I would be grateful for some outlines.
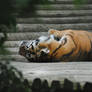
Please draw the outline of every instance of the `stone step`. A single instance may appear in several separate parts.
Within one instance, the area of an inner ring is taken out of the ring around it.
[[[73,29],[84,30],[91,31],[92,33],[91,29],[92,31],[92,23],[83,23],[79,24],[61,24],[63,25],[59,24],[21,24],[17,25],[18,27],[18,31],[15,33],[7,33],[8,39],[7,37],[7,41],[17,41],[26,40],[30,40],[37,39],[39,36],[46,35],[44,36],[48,35],[48,30],[51,29],[63,30],[64,29]],[[3,36],[2,32],[1,34],[0,32],[0,36]]]
[[[70,4],[66,3],[68,4],[64,4],[60,3],[62,4],[56,4],[42,5],[36,5],[37,10],[78,10],[76,9],[81,10],[81,9],[84,10],[88,10],[92,9],[92,4],[84,4],[79,7],[79,5],[77,8],[77,6],[73,4]]]
[[[5,41],[4,46],[7,47],[14,48],[15,47],[19,47],[19,45],[21,41]]]
[[[36,39],[41,36],[44,35],[45,36],[49,33],[45,32],[23,32],[25,33],[21,32],[20,33],[16,32],[18,33],[7,33],[7,41],[16,41],[27,40],[31,40]],[[3,35],[4,34],[0,33],[0,37],[3,37]]]
[[[45,17],[41,18],[18,18],[16,19],[17,23],[24,24],[30,24],[28,23],[33,24],[66,24],[71,23],[69,24],[74,23],[72,24],[79,23],[92,23],[92,16],[81,16],[79,17],[68,17],[54,18],[43,18]]]
[[[85,30],[92,30],[92,23],[78,23],[74,24],[18,24],[17,27],[18,31],[17,32],[46,32],[50,29],[55,29],[59,30],[68,29],[72,29]],[[33,33],[29,33],[31,34]]]
[[[85,62],[67,62],[51,63],[33,63],[17,62],[11,62],[11,64],[19,70],[22,71],[23,74],[25,78],[27,78],[31,81],[32,81],[36,78],[41,78],[42,80],[46,80],[44,79],[48,80],[48,81],[50,85],[53,80],[59,80],[62,84],[62,80],[63,82],[65,78],[66,78],[74,82],[77,82],[82,84],[80,85],[84,85],[85,82],[92,82],[92,62],[87,62],[87,61]],[[89,92],[91,92],[90,90]]]
[[[24,57],[20,55],[5,55],[7,56],[3,55],[0,55],[0,60],[3,60],[1,61],[6,60],[19,62],[28,62],[28,60]]]
[[[17,47],[8,47],[5,49],[9,51],[8,55],[19,55],[18,50],[19,52],[19,48]]]
[[[16,41],[27,40],[31,40],[36,39],[41,36],[43,35],[47,35],[49,33],[45,32],[28,32],[24,33],[23,32],[19,33],[10,33],[6,34],[8,35],[7,41]]]
[[[66,3],[71,4],[73,3],[73,5],[75,0],[48,0],[51,2],[49,3],[56,4],[68,4]],[[86,3],[92,3],[92,1],[91,0],[87,0]]]
[[[52,4],[62,4],[60,3],[64,4],[68,4],[66,3],[70,4],[73,3],[73,0],[50,0],[48,1]]]
[[[6,49],[7,48],[12,48],[19,47],[20,44],[22,40],[20,41],[5,41],[4,45]],[[34,40],[29,40],[32,41]],[[27,39],[26,41],[28,41]]]
[[[36,13],[33,17],[51,17],[52,18],[52,17],[74,17],[74,16],[91,16],[92,15],[92,10],[37,10]],[[20,16],[20,15],[17,15],[18,17],[30,17],[30,15],[33,15],[29,13],[29,14],[25,14]],[[32,16],[31,17],[32,17]]]
[[[70,17],[68,16],[75,16],[88,15],[92,15],[92,10],[64,10],[60,11],[60,10],[55,11],[53,10],[54,11],[46,10],[39,10],[38,12],[37,10],[37,15],[40,16],[52,16],[50,17],[54,16],[52,17],[59,16],[57,17],[61,16],[60,17],[66,16]]]

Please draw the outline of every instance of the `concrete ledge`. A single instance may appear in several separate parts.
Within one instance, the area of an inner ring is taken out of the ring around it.
[[[91,13],[92,10],[62,10],[63,11],[59,10],[37,10],[36,13],[36,15],[32,17],[52,17],[50,18],[55,17],[67,17],[80,16],[91,16],[92,15],[92,11]],[[30,17],[30,12],[29,14],[25,14],[20,16],[17,14],[19,17]]]
[[[81,16],[79,17],[65,17],[61,18],[63,17],[59,18],[44,18],[46,17],[40,18],[18,18],[16,19],[17,23],[22,24],[30,24],[28,23],[33,24],[70,24],[74,23],[72,24],[81,23],[92,23],[92,16]]]
[[[7,41],[15,41],[28,40],[32,40],[38,38],[40,36],[45,35],[45,36],[49,33],[45,32],[25,32],[27,33],[23,32],[25,33],[22,32],[20,33],[10,33],[6,34],[8,35]]]
[[[59,30],[70,29],[85,30],[92,30],[92,23],[77,23],[75,24],[18,24],[17,27],[18,31],[17,32],[48,32],[49,29],[55,29]],[[24,34],[25,34],[26,33],[24,33]]]
[[[88,10],[92,9],[92,5],[90,4],[85,4],[80,6],[80,8],[76,7],[76,5],[67,3],[67,4],[60,3],[62,4],[58,3],[60,4],[56,4],[44,5],[38,5],[36,6],[37,10]],[[68,1],[69,1],[70,0],[68,0]]]
[[[82,84],[86,82],[86,81],[91,82],[92,82],[92,62],[67,62],[51,63],[31,63],[15,62],[11,62],[12,65],[21,71],[22,71],[22,72],[26,78],[27,78],[31,80],[32,80],[38,77],[38,78],[45,79],[46,79],[50,82],[53,80],[58,80],[62,81],[66,78],[75,82],[80,82]]]

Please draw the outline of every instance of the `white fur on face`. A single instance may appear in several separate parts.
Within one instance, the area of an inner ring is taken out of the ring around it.
[[[19,43],[19,47],[24,46],[27,44],[27,41],[22,41]]]
[[[27,44],[28,49],[31,48],[32,45],[35,49],[39,43],[44,42],[46,42],[44,41],[48,39],[48,37],[46,36],[42,36],[38,38],[38,44],[36,44],[37,42],[37,40],[29,41]]]
[[[39,38],[37,39],[39,39],[39,43],[43,42],[50,43],[53,39],[54,41],[54,35],[50,35],[49,37],[47,36],[42,36]]]
[[[28,41],[27,46],[29,49],[32,43],[32,41]]]
[[[43,42],[49,38],[46,36],[42,36],[38,38],[39,40],[39,42]]]
[[[47,54],[51,51],[47,48],[44,48],[43,50],[42,48],[40,52],[37,52],[37,57],[43,56],[42,55],[41,51],[42,53],[43,51],[46,55]]]
[[[23,42],[22,40],[19,44],[19,48],[23,43]]]
[[[30,43],[32,44],[35,49],[36,46],[36,40],[34,40]]]
[[[42,36],[37,39],[38,40],[28,41],[21,41],[20,46],[22,46],[20,47],[25,46],[25,50],[29,51],[30,47],[31,49],[33,45],[34,48],[37,48],[39,44],[39,43],[44,42],[50,43],[54,38],[54,35],[49,36],[51,37],[46,36]],[[37,56],[30,53],[26,53],[26,57],[29,58],[35,58]],[[49,53],[49,50],[46,48],[40,50],[47,54]],[[38,53],[38,58],[40,56]],[[37,44],[37,42],[38,42],[38,43]]]
[[[62,37],[61,38],[59,41],[60,44],[64,44],[67,40],[68,39],[70,38],[66,35],[65,35]]]
[[[47,54],[51,51],[47,48],[43,48],[45,49],[40,50]]]
[[[54,41],[54,35],[50,35],[50,37],[46,36],[42,36],[37,39],[39,40],[37,45],[36,42],[38,41],[34,40],[31,42],[29,42],[28,48],[29,46],[29,49],[32,44],[34,48],[37,47],[38,44],[42,42],[45,42],[50,43],[53,39]]]
[[[34,40],[32,41],[28,41],[26,45],[26,49],[29,50],[30,47],[31,49],[32,45],[35,49],[36,45],[36,41]]]

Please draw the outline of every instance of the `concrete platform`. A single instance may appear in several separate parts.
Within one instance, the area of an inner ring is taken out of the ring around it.
[[[92,82],[92,62],[66,62],[50,63],[32,63],[16,62],[11,62],[11,66],[12,65],[21,71],[22,71],[22,72],[24,76],[25,77],[31,80],[32,80],[36,78],[41,78],[42,80],[46,79],[51,83],[52,80],[60,80],[58,81],[64,82],[62,81],[66,78],[74,82],[81,82],[79,83],[83,84],[88,81],[88,82]]]

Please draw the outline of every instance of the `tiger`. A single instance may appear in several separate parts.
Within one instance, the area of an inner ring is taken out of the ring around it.
[[[73,61],[88,60],[92,60],[92,33],[90,32],[89,32],[82,30],[70,30],[72,29],[65,30],[61,30],[61,31],[53,29],[51,29],[48,31],[49,35],[50,36],[45,37],[41,37],[34,41],[34,42],[32,42],[37,44],[33,45],[31,43],[31,45],[28,50],[30,53],[31,54],[33,55],[34,53],[34,58],[40,58],[41,56],[44,57],[44,56],[48,58],[49,59],[54,60],[67,62],[68,61]],[[42,40],[42,38],[43,40],[43,41],[40,41],[41,40]],[[39,40],[37,43],[36,42],[38,40]],[[43,38],[46,38],[44,39]]]

